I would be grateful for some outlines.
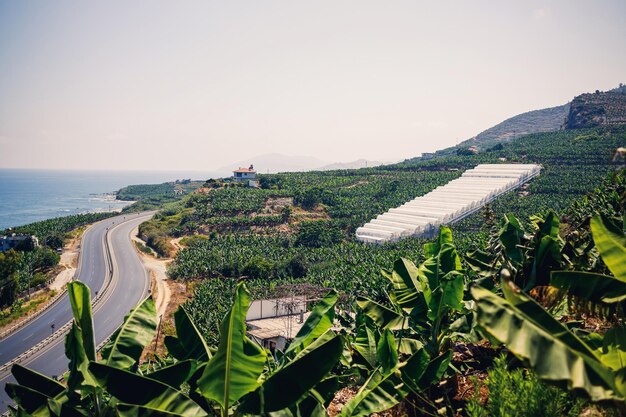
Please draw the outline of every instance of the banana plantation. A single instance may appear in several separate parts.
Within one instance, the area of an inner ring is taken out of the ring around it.
[[[147,298],[128,315],[119,329],[99,352],[95,347],[89,289],[77,281],[68,285],[74,320],[64,346],[69,369],[59,382],[16,364],[12,370],[17,383],[5,386],[19,416],[364,416],[626,416],[626,215],[626,170],[618,149],[626,143],[625,128],[531,134],[492,151],[359,170],[263,175],[260,189],[223,186],[188,196],[163,208],[147,226],[163,238],[184,237],[168,272],[171,280],[192,285],[194,295],[174,312],[174,327],[161,335],[167,353],[161,356],[143,351],[160,337],[154,300]],[[541,175],[451,226],[442,223],[433,239],[412,237],[375,246],[356,241],[355,229],[379,214],[452,181],[477,164],[505,163],[541,164]],[[309,307],[308,316],[283,351],[270,351],[247,337],[246,313],[252,301],[299,289],[314,289],[320,296]]]

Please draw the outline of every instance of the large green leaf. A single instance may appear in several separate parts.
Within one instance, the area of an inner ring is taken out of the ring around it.
[[[439,381],[447,369],[452,358],[452,351],[449,350],[431,360],[429,356],[424,349],[423,349],[410,356],[404,363],[400,364],[401,378],[407,388],[416,393],[421,392]]]
[[[159,381],[120,369],[91,361],[89,369],[101,385],[105,387],[108,393],[120,401],[129,405],[138,406],[187,417],[191,417],[207,414],[200,406],[181,392]]]
[[[361,315],[357,316],[357,322],[358,323],[354,342],[352,343],[352,347],[366,362],[369,368],[373,369],[378,366],[377,349],[377,333],[371,324],[371,319],[365,317]],[[362,320],[358,320],[358,319],[363,318]]]
[[[477,303],[477,319],[480,326],[493,337],[506,345],[511,352],[528,363],[540,378],[554,382],[570,390],[576,389],[585,391],[594,401],[617,399],[623,398],[623,393],[618,390],[613,372],[602,364],[591,348],[541,308],[535,301],[511,288],[507,282],[502,285],[507,299],[501,298],[489,291],[478,287],[471,288],[472,295]]]
[[[7,383],[4,388],[9,397],[15,401],[20,408],[33,417],[45,417],[52,416],[48,407],[49,397],[33,389],[24,386],[11,383]]]
[[[616,279],[626,283],[626,237],[623,231],[608,220],[600,216],[592,218],[590,224],[594,242],[604,262]]]
[[[120,417],[178,417],[182,414],[171,413],[158,409],[149,407],[145,407],[120,403],[116,407],[117,415]]]
[[[240,407],[238,407],[238,412],[242,412],[258,414],[265,412],[277,411],[293,405],[304,396],[307,392],[320,383],[323,379],[334,367],[338,362],[342,352],[342,342],[340,337],[329,331],[317,339],[303,350],[289,363],[275,372],[254,392],[246,396]],[[262,411],[261,406],[262,400],[264,405]]]
[[[157,326],[155,305],[151,297],[147,297],[125,317],[124,322],[120,328],[113,334],[110,340],[102,349],[102,357],[107,365],[114,366],[121,369],[128,369],[137,363],[144,349],[150,342],[154,336]]]
[[[523,251],[520,246],[525,233],[518,219],[510,213],[509,215],[505,215],[505,219],[504,224],[499,232],[499,239],[504,248],[504,251],[508,259],[512,261],[514,265],[521,265],[524,259]]]
[[[609,368],[615,371],[622,371],[626,369],[626,328],[622,326],[618,327],[615,327],[607,331],[602,340],[602,346],[598,349],[596,351],[602,363]]]
[[[335,314],[335,305],[338,297],[336,291],[332,290],[316,305],[307,319],[285,352],[287,354],[300,351],[307,346],[332,327]]]
[[[395,369],[398,365],[398,353],[395,339],[391,331],[385,329],[382,333],[377,346],[377,353],[378,363],[380,364],[381,372],[386,373]]]
[[[382,329],[396,330],[400,330],[405,327],[405,318],[399,313],[369,299],[365,298],[357,298],[357,304],[364,314],[368,317],[373,320],[376,325]]]
[[[80,333],[85,353],[88,360],[92,361],[96,361],[96,349],[93,325],[90,291],[88,286],[79,281],[74,281],[67,284],[67,289],[74,318],[75,323],[80,329]]]
[[[418,279],[418,270],[413,262],[404,258],[399,258],[394,264],[393,270],[389,273],[383,271],[383,275],[392,283],[392,291],[390,294],[392,301],[402,308],[410,310],[421,306],[425,308],[425,302],[422,295],[422,302],[420,303],[419,297],[421,294],[421,285]]]
[[[426,258],[434,257],[441,251],[442,247],[446,244],[453,244],[452,232],[450,228],[446,226],[440,226],[439,231],[438,237],[435,241],[424,244],[424,254]]]
[[[393,370],[384,374],[379,367],[370,376],[354,397],[347,403],[343,407],[340,414],[342,417],[355,416],[364,416],[383,411],[388,409],[399,403],[408,393],[407,389],[395,375]]]
[[[64,346],[66,356],[69,360],[69,375],[67,383],[70,390],[77,390],[86,387],[97,387],[98,385],[89,372],[89,360],[85,351],[83,343],[83,338],[81,329],[73,322],[70,331],[66,337]]]
[[[175,362],[177,363],[162,368],[145,376],[149,378],[159,381],[177,389],[184,383],[190,379],[197,369],[197,362],[190,360]]]
[[[266,352],[246,336],[246,328],[245,319],[250,300],[249,294],[243,283],[239,283],[237,287],[233,306],[220,325],[220,342],[216,353],[210,360],[198,382],[199,391],[206,397],[218,403],[225,410],[229,409],[234,402],[238,400],[244,395],[255,390],[260,384],[260,379],[266,359]]]
[[[24,367],[18,364],[14,364],[11,369],[11,372],[19,384],[23,386],[39,392],[49,397],[54,397],[66,390],[64,386],[55,380],[44,375]]]
[[[171,354],[178,360],[193,359],[200,361],[206,361],[211,358],[211,354],[206,342],[198,329],[182,305],[178,309],[174,314],[177,337],[168,336],[165,340],[165,344]]]
[[[561,253],[563,243],[559,236],[559,220],[556,214],[551,210],[544,220],[539,223],[539,229],[534,236],[535,248],[532,266],[528,279],[525,285],[525,290],[529,290],[533,288],[537,285],[544,285],[548,284],[550,271],[560,267]]]
[[[566,292],[568,296],[573,296],[584,299],[597,304],[614,304],[626,300],[626,283],[610,276],[593,273],[573,271],[556,271],[551,274],[550,286],[551,285]]]

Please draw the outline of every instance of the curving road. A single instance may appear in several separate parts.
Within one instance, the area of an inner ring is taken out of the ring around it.
[[[85,232],[81,245],[81,251],[77,275],[79,280],[89,286],[93,301],[97,290],[101,295],[101,299],[94,307],[94,322],[96,343],[100,344],[122,324],[124,317],[149,291],[149,278],[130,239],[130,235],[133,229],[152,216],[152,212],[115,217],[96,223]],[[10,361],[52,334],[52,323],[57,330],[72,319],[72,315],[68,297],[63,295],[59,301],[27,325],[0,341],[0,365]],[[61,375],[67,368],[68,362],[64,352],[64,337],[59,337],[51,343],[20,363],[21,364],[49,376]],[[11,401],[3,389],[6,382],[14,382],[8,370],[0,374],[0,412],[4,412]],[[113,263],[113,275],[109,278],[109,267],[106,257],[105,238],[108,242]],[[109,279],[112,280],[105,293],[102,293]]]

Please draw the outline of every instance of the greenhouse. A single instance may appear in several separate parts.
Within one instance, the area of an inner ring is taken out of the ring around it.
[[[357,240],[368,243],[377,243],[393,242],[407,236],[430,237],[437,233],[440,225],[453,223],[475,212],[494,199],[503,194],[522,185],[539,174],[541,169],[540,165],[530,164],[482,164],[465,172],[458,178],[402,205],[378,216],[356,230]]]

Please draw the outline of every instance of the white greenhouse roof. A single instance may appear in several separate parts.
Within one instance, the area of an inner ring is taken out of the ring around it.
[[[424,196],[418,197],[377,217],[356,230],[357,240],[368,243],[381,243],[395,241],[408,236],[431,236],[435,234],[441,224],[449,224],[457,221],[478,210],[498,196],[518,187],[540,174],[541,166],[533,164],[481,164],[472,169],[465,171],[461,177],[451,181],[447,184],[436,188]]]

